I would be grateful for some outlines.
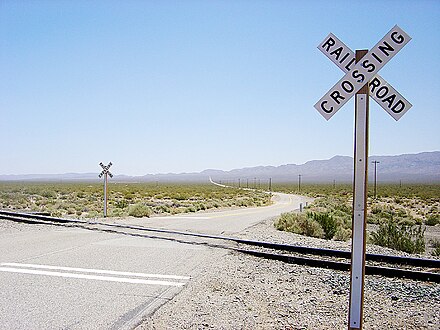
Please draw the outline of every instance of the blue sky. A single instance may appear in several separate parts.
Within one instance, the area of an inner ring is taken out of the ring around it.
[[[440,1],[430,1],[123,1],[17,1],[1,0],[0,6],[0,174],[100,172],[99,163],[113,161],[113,174],[138,175],[156,173],[201,171],[208,168],[229,169],[261,165],[300,164],[310,160],[353,154],[354,104],[352,100],[327,122],[313,106],[344,74],[316,48],[331,31],[354,50],[372,48],[396,23],[413,38],[379,73],[414,105],[398,123],[372,100],[370,110],[370,155],[392,155],[440,150],[440,68],[438,61],[440,50]]]

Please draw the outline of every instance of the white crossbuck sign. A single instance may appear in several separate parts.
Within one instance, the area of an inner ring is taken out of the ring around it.
[[[111,172],[110,173],[109,169],[112,165],[111,161],[106,167],[102,162],[99,165],[101,166],[103,170],[102,171],[99,175],[99,179],[100,178],[104,175],[107,174],[112,178],[113,176]]]
[[[411,103],[408,101],[381,77],[377,73],[384,65],[408,43],[412,39],[405,32],[396,25],[356,64],[354,52],[335,36],[331,32],[317,48],[337,65],[341,69],[346,73],[343,78],[330,89],[314,106],[327,121],[354,95],[368,82],[370,96],[397,121],[412,107]]]

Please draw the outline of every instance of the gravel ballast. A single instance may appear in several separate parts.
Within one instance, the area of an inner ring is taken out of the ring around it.
[[[144,329],[347,329],[349,289],[350,276],[348,272],[344,272],[283,263],[232,252],[220,253],[217,259],[201,266],[200,275],[193,278],[183,290],[172,300],[147,317],[137,330]],[[377,276],[366,276],[365,283],[364,318],[364,329],[440,329],[440,284],[400,279],[394,279]],[[273,228],[273,218],[236,235],[244,238],[328,248],[350,249],[350,243],[329,241],[280,232]],[[369,245],[368,252],[404,255],[391,250]]]
[[[180,293],[149,316],[136,329],[143,329],[347,329],[347,324],[349,289],[349,273],[345,272],[295,265],[264,259],[212,247],[215,257],[209,262],[203,262],[192,278]],[[365,283],[364,318],[364,329],[440,329],[440,284],[400,279],[385,278],[378,276],[366,276]],[[269,219],[233,236],[244,238],[317,247],[334,248],[345,250],[350,250],[350,242],[337,242],[313,238],[277,231],[273,226],[273,219]],[[6,221],[0,223],[0,233],[7,234],[17,231],[36,230],[53,230],[52,226],[38,225],[28,225]],[[408,255],[373,245],[367,245],[368,252],[398,255]]]

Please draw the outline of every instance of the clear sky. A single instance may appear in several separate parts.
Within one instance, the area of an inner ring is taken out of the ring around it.
[[[113,162],[112,173],[117,174],[140,175],[149,173],[190,172],[212,168],[225,170],[262,165],[300,164],[313,159],[325,159],[337,155],[353,155],[354,104],[353,99],[327,122],[314,108],[314,104],[343,76],[343,72],[317,49],[317,45],[331,32],[354,50],[372,48],[396,23],[413,38],[379,73],[413,104],[412,108],[397,122],[372,100],[370,111],[370,155],[392,155],[440,150],[440,1],[247,1],[243,0],[219,1],[36,1],[0,0],[0,174],[99,172],[98,162]]]

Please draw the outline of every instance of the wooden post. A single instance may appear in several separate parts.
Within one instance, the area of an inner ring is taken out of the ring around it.
[[[364,285],[365,269],[365,238],[366,226],[367,204],[367,183],[368,161],[368,131],[369,103],[368,80],[365,86],[356,94],[355,107],[355,134],[354,157],[354,173],[353,196],[352,240],[351,272],[348,329],[361,329],[363,316]],[[369,51],[366,50],[356,50],[356,63]]]

